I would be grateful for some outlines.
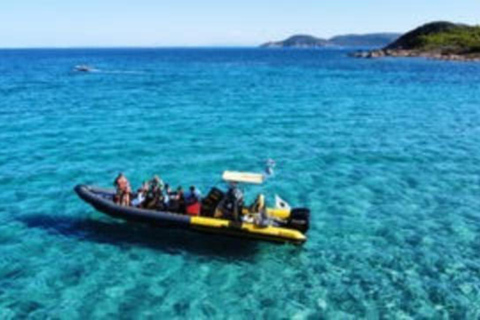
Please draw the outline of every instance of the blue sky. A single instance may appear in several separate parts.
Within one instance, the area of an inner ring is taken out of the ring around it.
[[[239,1],[213,0],[191,1],[183,0],[79,0],[75,1],[61,0],[5,0],[0,2],[0,47],[56,47],[89,46],[239,46],[256,45],[269,40],[278,40],[297,33],[309,34],[324,37],[348,33],[389,32],[404,32],[428,21],[445,20],[480,25],[480,0],[405,0],[401,1],[377,0],[245,0]]]

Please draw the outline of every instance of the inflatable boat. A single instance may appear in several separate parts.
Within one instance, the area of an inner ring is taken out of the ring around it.
[[[234,220],[216,217],[216,213],[226,197],[226,193],[217,188],[212,188],[209,193],[201,202],[201,214],[194,216],[165,209],[161,210],[146,209],[130,206],[120,206],[114,202],[115,190],[104,189],[92,186],[82,185],[77,185],[74,190],[81,199],[99,211],[110,216],[130,221],[144,223],[152,226],[187,229],[197,231],[275,242],[301,244],[307,240],[306,233],[309,227],[309,210],[304,208],[291,209],[287,208],[264,208],[257,203],[253,203],[250,207],[241,207],[242,219]],[[231,173],[228,177],[233,178],[228,181],[253,183],[248,179],[253,178],[252,174],[246,174]],[[254,217],[263,217],[255,220]]]

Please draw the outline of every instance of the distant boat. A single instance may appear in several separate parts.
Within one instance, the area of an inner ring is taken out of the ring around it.
[[[91,72],[95,69],[93,67],[86,65],[78,65],[74,67],[75,71],[80,72]]]

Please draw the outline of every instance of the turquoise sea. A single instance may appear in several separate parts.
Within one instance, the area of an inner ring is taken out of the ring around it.
[[[49,50],[0,50],[0,319],[369,319],[480,319],[480,64],[410,59],[359,60],[347,57],[346,50],[183,49],[89,49]],[[266,192],[271,203],[276,192],[293,206],[311,207],[312,219],[308,242],[302,247],[255,242],[127,224],[102,215],[79,200],[72,190],[78,182],[110,187],[115,176],[122,170],[135,187],[155,173],[173,186],[196,184],[204,193],[220,180],[222,170],[262,171],[267,158],[277,161],[276,174],[264,186],[246,189],[249,200],[258,192]],[[97,72],[77,74],[71,70],[78,64],[93,65]]]

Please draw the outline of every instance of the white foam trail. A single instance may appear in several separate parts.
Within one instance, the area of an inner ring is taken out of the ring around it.
[[[89,72],[101,73],[108,74],[147,74],[147,72],[141,71],[137,71],[119,70],[108,70],[94,69]]]

